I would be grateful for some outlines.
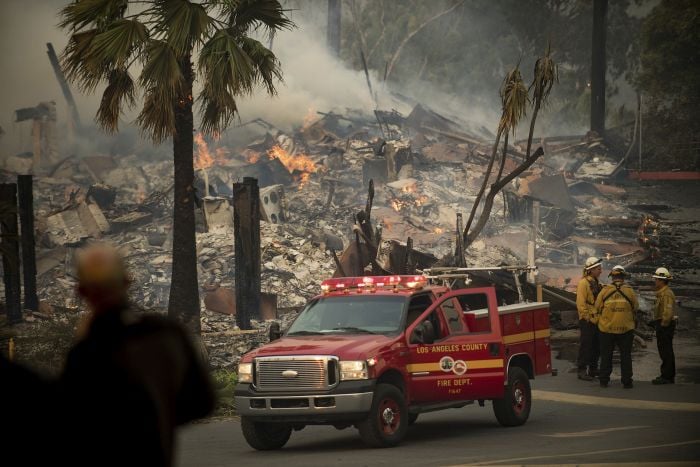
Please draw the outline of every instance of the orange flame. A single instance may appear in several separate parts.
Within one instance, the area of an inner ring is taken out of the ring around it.
[[[196,147],[196,151],[194,165],[195,169],[205,169],[209,168],[214,165],[214,159],[211,154],[209,150],[207,142],[205,141],[202,133],[201,132],[194,135],[194,143]]]
[[[444,233],[444,229],[439,227],[437,227],[434,229],[434,233],[439,235]]]
[[[301,154],[291,155],[280,146],[275,144],[267,153],[270,159],[279,159],[281,163],[285,166],[290,173],[297,171],[300,172],[299,179],[300,184],[299,189],[301,189],[308,181],[311,173],[315,173],[317,171],[315,163],[307,155]]]
[[[306,115],[304,116],[302,124],[302,128],[306,128],[312,124],[317,118],[316,110],[312,107],[309,107]]]
[[[230,155],[230,150],[226,147],[218,147],[211,151],[207,142],[204,138],[204,136],[201,132],[194,135],[195,155],[194,167],[198,170],[208,169],[214,165],[225,165]],[[215,141],[219,141],[221,135],[217,133],[213,135]]]

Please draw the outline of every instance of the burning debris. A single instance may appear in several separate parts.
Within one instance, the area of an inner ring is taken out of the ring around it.
[[[626,204],[627,189],[614,185],[606,174],[591,172],[588,162],[608,160],[610,153],[600,141],[586,137],[543,140],[544,156],[507,185],[495,203],[481,236],[464,249],[459,215],[471,207],[485,178],[485,168],[492,141],[483,135],[459,132],[465,125],[420,106],[404,118],[397,110],[380,116],[381,130],[376,115],[309,113],[295,133],[286,133],[263,121],[254,124],[263,131],[244,139],[223,134],[214,139],[195,134],[195,188],[198,198],[197,252],[201,299],[203,337],[213,366],[232,368],[239,353],[263,341],[269,323],[253,321],[254,333],[236,331],[235,307],[231,307],[234,284],[233,184],[247,177],[256,177],[260,186],[261,248],[261,290],[269,298],[263,318],[292,319],[293,312],[319,291],[320,282],[329,276],[412,272],[441,263],[462,250],[470,266],[535,263],[540,270],[534,280],[558,295],[545,298],[567,304],[584,256],[602,256],[608,264],[633,265],[660,252],[664,225],[651,210]],[[173,190],[170,162],[163,160],[140,161],[134,156],[95,156],[64,159],[48,170],[50,175],[37,177],[35,187],[38,240],[38,286],[40,302],[56,316],[83,309],[73,293],[72,258],[74,248],[100,237],[118,245],[134,275],[133,300],[144,309],[163,310],[167,307],[171,263]],[[511,143],[503,161],[506,173],[522,162],[525,140]],[[7,170],[1,176],[8,182],[15,176]],[[393,139],[384,139],[390,130]]]

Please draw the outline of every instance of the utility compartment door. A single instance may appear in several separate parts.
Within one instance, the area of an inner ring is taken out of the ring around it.
[[[498,398],[503,396],[504,372],[504,357],[494,288],[476,288],[457,290],[444,294],[416,319],[408,322],[406,334],[409,356],[406,369],[411,381],[411,403],[428,403],[433,402]],[[425,337],[425,321],[434,329],[434,341],[419,342],[421,336]]]

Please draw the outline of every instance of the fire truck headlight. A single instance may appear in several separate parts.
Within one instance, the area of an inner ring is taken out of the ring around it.
[[[365,361],[340,361],[340,378],[342,381],[353,380],[359,380],[368,379],[368,372],[367,365]]]
[[[253,378],[252,363],[240,363],[238,367],[238,381],[241,383],[253,383]]]

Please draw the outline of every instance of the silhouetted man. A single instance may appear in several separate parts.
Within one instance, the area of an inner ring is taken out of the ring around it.
[[[81,330],[82,337],[69,353],[60,385],[63,406],[62,415],[69,428],[64,435],[70,465],[131,465],[167,466],[172,464],[175,426],[206,415],[213,407],[213,395],[208,376],[185,332],[180,326],[162,317],[133,313],[127,298],[127,290],[130,282],[122,260],[114,249],[104,246],[92,246],[78,253],[77,259],[78,291],[90,307],[91,313]]]

